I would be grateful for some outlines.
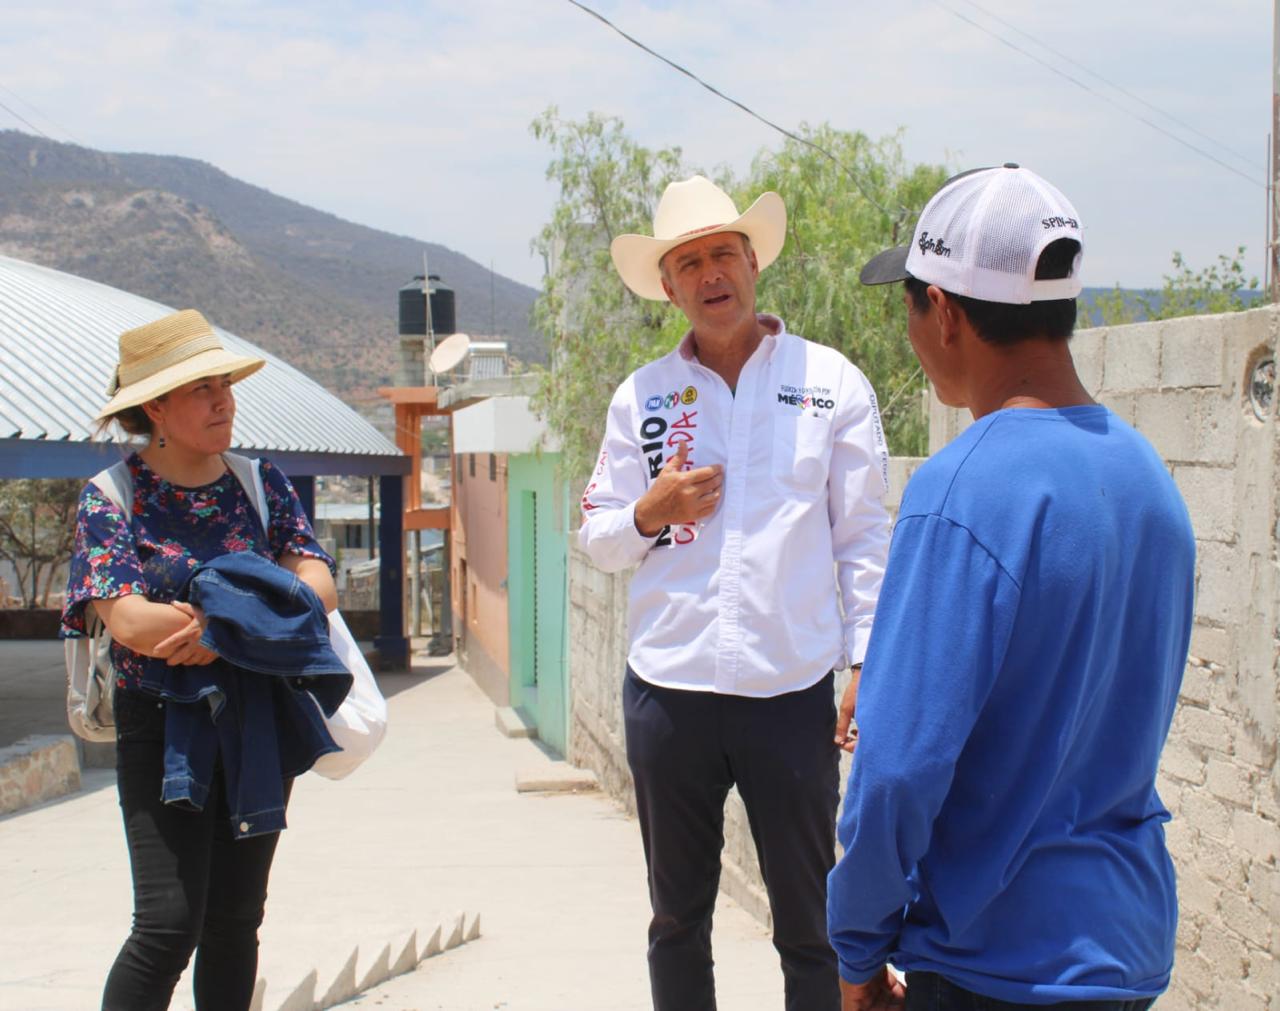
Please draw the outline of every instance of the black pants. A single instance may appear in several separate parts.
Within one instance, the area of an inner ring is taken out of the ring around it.
[[[765,699],[670,689],[650,685],[628,670],[623,691],[627,754],[634,780],[653,911],[648,952],[654,1011],[712,1011],[716,1008],[711,945],[712,916],[719,885],[725,799],[735,783],[744,802],[774,920],[774,944],[781,957],[788,1011],[839,1011],[840,999],[836,960],[826,935],[826,877],[834,862],[835,819],[838,800],[838,752],[833,743],[835,712],[831,673],[809,689]]]
[[[168,1007],[177,981],[195,951],[194,994],[199,1011],[247,1011],[255,987],[258,951],[257,932],[263,918],[267,881],[279,833],[234,841],[219,771],[203,812],[186,811],[160,802],[164,746],[164,707],[153,698],[136,692],[116,692],[118,790],[132,870],[134,898],[133,929],[113,964],[104,989],[102,1011],[162,1011]]]
[[[909,972],[906,978],[908,995],[904,1011],[1145,1011],[1153,1005],[1155,999],[1125,1000],[1108,1000],[1058,1003],[1049,1005],[1030,1005],[1005,1002],[971,992],[934,973],[922,972]]]

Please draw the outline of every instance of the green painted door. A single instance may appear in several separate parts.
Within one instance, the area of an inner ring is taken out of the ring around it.
[[[508,457],[509,529],[509,560],[508,597],[510,621],[511,700],[536,726],[540,739],[563,754],[567,744],[568,700],[566,672],[567,596],[566,566],[568,514],[566,489],[556,478],[558,454],[523,454]]]

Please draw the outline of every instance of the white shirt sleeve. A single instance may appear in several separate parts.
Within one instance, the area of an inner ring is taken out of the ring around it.
[[[843,371],[836,415],[829,481],[829,507],[833,552],[844,615],[843,632],[847,663],[860,664],[866,652],[887,557],[889,541],[889,518],[882,501],[887,489],[888,453],[874,392],[868,380],[856,367],[850,366]]]
[[[579,532],[579,544],[597,567],[606,572],[618,571],[639,564],[658,537],[644,537],[636,527],[634,519],[635,504],[648,488],[645,472],[646,461],[639,448],[632,381],[628,379],[615,393],[607,414],[605,435],[597,465],[582,497],[583,522]]]

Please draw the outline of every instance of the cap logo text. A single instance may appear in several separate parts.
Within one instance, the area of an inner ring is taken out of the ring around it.
[[[1058,216],[1054,216],[1042,219],[1042,225],[1045,230],[1057,228],[1068,228],[1079,230],[1079,224],[1077,219]]]
[[[940,256],[950,258],[952,251],[951,247],[946,246],[944,238],[929,238],[929,233],[926,231],[921,233],[918,243],[919,248],[922,254],[926,254],[931,251]]]

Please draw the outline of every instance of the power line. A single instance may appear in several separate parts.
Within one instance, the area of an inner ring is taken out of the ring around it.
[[[1024,49],[940,0],[933,0],[936,4],[959,19],[1084,90],[1192,151],[1251,183],[1266,190],[1266,184],[1249,175],[1140,114],[1128,108],[1107,95],[1102,93],[1038,56]]]
[[[907,213],[905,207],[896,213],[889,210],[876,200],[852,171],[832,153],[819,145],[771,121],[741,102],[727,95],[686,68],[663,55],[624,31],[604,16],[577,0],[567,0],[573,5],[601,22],[632,44],[686,76],[716,96],[738,108],[765,125],[791,139],[809,147],[825,156],[847,175],[864,198],[892,220],[896,220]]]
[[[53,141],[53,139],[41,129],[4,103],[0,101],[0,108],[7,112],[22,123],[46,139]]]
[[[1074,66],[1134,101],[1141,104],[1220,149],[1234,156],[1242,162],[1251,166],[1255,163],[1252,159],[1227,145],[1204,133],[1193,126],[1077,61],[1067,54],[1060,51],[991,12],[972,0],[963,1],[987,17],[1034,43],[1065,62]]]
[[[81,144],[65,127],[54,121],[31,103],[6,86],[0,85],[0,91],[4,92],[21,103],[37,115],[43,118],[56,127],[74,143]],[[28,121],[22,120],[35,129],[48,139],[53,140]]]

